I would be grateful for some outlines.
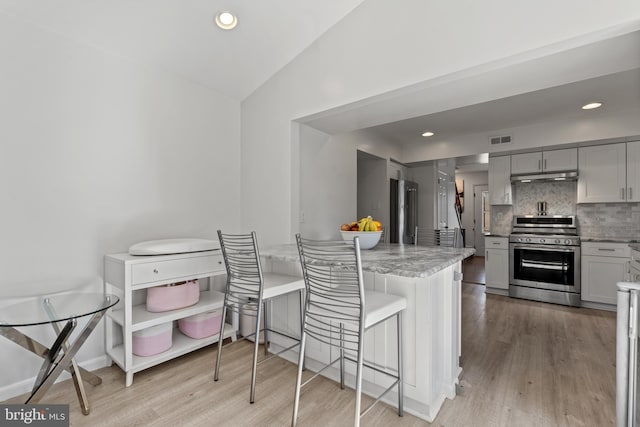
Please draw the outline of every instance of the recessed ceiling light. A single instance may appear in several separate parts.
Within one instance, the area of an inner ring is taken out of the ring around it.
[[[221,11],[216,14],[215,21],[217,26],[222,29],[226,30],[230,30],[236,27],[238,20],[236,16],[230,12],[226,11]]]
[[[430,131],[427,131],[422,134],[423,137],[429,137],[434,135],[434,133]]]
[[[594,102],[592,103],[587,104],[583,106],[582,105],[582,109],[587,110],[594,109],[598,108],[602,106],[602,103],[598,102]]]

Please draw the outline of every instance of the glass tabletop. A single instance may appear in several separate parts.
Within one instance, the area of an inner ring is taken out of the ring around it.
[[[15,304],[0,308],[0,327],[12,327],[36,325],[68,320],[94,314],[108,309],[118,303],[119,298],[114,295],[99,293],[71,293],[33,297]]]

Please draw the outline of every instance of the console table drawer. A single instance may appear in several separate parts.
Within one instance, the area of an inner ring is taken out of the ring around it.
[[[222,255],[212,255],[164,261],[150,262],[132,265],[132,285],[136,285],[153,282],[164,282],[168,283],[195,276],[222,270],[224,269],[224,265]]]

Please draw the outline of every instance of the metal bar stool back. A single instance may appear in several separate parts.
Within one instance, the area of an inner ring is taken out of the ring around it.
[[[457,247],[458,238],[459,232],[459,228],[447,229],[434,229],[416,226],[414,237],[414,244],[418,246],[430,246],[453,247]]]
[[[247,335],[241,339],[253,338],[254,344],[250,396],[250,404],[255,402],[255,394],[257,365],[264,362],[272,357],[299,345],[299,338],[290,336],[282,332],[273,330],[268,327],[268,316],[266,312],[267,302],[272,298],[294,292],[299,292],[300,298],[300,316],[302,324],[302,315],[304,283],[303,278],[282,274],[262,272],[257,240],[255,231],[248,234],[224,234],[218,229],[220,244],[227,272],[227,278],[223,312],[217,351],[214,380],[218,382],[225,322],[228,312],[255,319],[255,325],[254,332]],[[296,341],[295,344],[258,362],[258,355],[260,340],[260,334],[263,333],[265,355],[268,354],[268,332],[274,332]],[[261,320],[265,323],[261,329]]]
[[[340,363],[340,386],[344,388],[345,359],[356,363],[356,400],[354,425],[358,426],[361,417],[391,389],[398,386],[398,414],[403,416],[402,349],[402,313],[406,306],[406,298],[364,289],[359,239],[355,237],[352,244],[341,241],[316,241],[302,238],[299,234],[296,236],[306,289],[305,307],[292,423],[294,427],[297,422],[301,388],[306,385],[329,366]],[[398,369],[395,373],[364,362],[364,338],[366,330],[395,316],[397,320]],[[303,383],[302,381],[305,347],[307,338],[311,338],[330,346],[339,348],[339,356]],[[362,371],[364,366],[388,375],[395,380],[371,405],[361,412]]]

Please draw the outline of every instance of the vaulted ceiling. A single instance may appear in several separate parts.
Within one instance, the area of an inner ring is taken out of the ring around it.
[[[236,100],[243,100],[356,7],[365,0],[324,0],[320,1],[274,0],[265,1],[245,0],[0,0],[0,12],[30,25],[50,31],[75,42],[87,45],[145,64],[149,64],[211,88]],[[458,82],[405,92],[401,96],[385,95],[385,101],[363,100],[363,105],[345,106],[302,120],[321,130],[336,133],[367,127],[391,141],[403,145],[421,143],[423,130],[435,131],[438,139],[452,138],[458,135],[501,129],[570,115],[587,114],[576,109],[582,101],[603,100],[607,109],[640,108],[640,32],[636,32],[616,41],[597,44],[572,58],[558,57],[553,64],[555,85],[550,84],[547,89],[512,95],[491,91],[495,98],[470,97],[474,92],[496,82],[478,79],[477,84]],[[239,24],[234,30],[224,31],[214,26],[215,13],[229,9],[238,16]],[[465,104],[449,105],[454,91],[467,91]],[[432,108],[425,108],[424,99],[430,99]],[[439,104],[432,102],[439,97],[444,101]],[[584,69],[598,70],[590,75]],[[504,76],[493,80],[504,81]]]
[[[156,66],[212,88],[235,99],[242,100],[301,52],[322,34],[360,4],[364,0],[333,0],[311,1],[289,0],[83,0],[0,0],[0,13],[6,13],[24,22],[53,32],[77,42],[95,47],[127,58]],[[215,13],[228,9],[238,16],[239,25],[231,31],[222,31],[214,23]]]

